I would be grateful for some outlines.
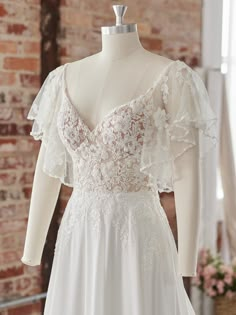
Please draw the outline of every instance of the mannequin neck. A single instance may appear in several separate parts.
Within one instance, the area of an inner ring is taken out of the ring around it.
[[[100,58],[105,60],[103,61],[113,61],[127,57],[132,54],[137,52],[141,52],[145,51],[145,50],[141,44],[139,39],[138,32],[128,32],[130,33],[106,34],[102,34],[102,50],[100,53]]]

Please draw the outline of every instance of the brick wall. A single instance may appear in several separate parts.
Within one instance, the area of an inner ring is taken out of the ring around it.
[[[39,59],[40,49],[39,14],[40,7],[39,0],[23,0],[19,1],[0,1],[0,118],[0,236],[0,301],[20,296],[30,295],[41,291],[40,278],[40,268],[27,266],[21,263],[22,249],[25,235],[31,189],[36,157],[37,146],[28,135],[30,130],[30,123],[26,119],[26,115],[30,103],[39,86],[40,80],[40,63]],[[5,315],[22,314],[41,314],[39,305],[35,304],[34,306],[26,306],[21,308],[22,312],[14,309],[0,313]]]
[[[164,55],[174,59],[178,58],[185,61],[190,65],[194,65],[199,64],[201,51],[200,35],[201,35],[201,0],[158,0],[154,1],[150,0],[140,1],[124,1],[128,7],[124,19],[124,23],[137,23],[141,42],[145,48],[158,54]],[[78,59],[97,52],[101,50],[101,26],[111,25],[115,23],[115,16],[113,12],[112,5],[117,3],[117,1],[71,0],[61,0],[61,23],[60,34],[58,41],[60,47],[61,63],[63,63]]]
[[[10,299],[19,296],[29,295],[40,292],[41,288],[40,267],[32,267],[22,264],[20,260],[22,254],[29,208],[29,204],[35,165],[39,143],[34,141],[29,135],[31,124],[26,118],[29,107],[40,86],[40,0],[23,0],[19,1],[7,0],[0,0],[0,146],[0,288],[0,300]],[[201,2],[197,0],[172,0],[140,1],[126,1],[128,8],[125,17],[125,23],[137,23],[141,42],[146,49],[173,59],[181,59],[190,65],[199,64],[201,51],[200,38],[201,14]],[[61,64],[85,57],[101,50],[101,26],[114,24],[115,19],[111,5],[118,2],[107,1],[77,0],[61,0],[60,14],[61,20],[58,42]],[[27,314],[41,314],[40,304],[7,311],[0,311],[0,315]],[[64,186],[61,193],[62,203],[62,214],[71,191],[70,188]],[[173,214],[170,214],[173,230],[176,231]],[[173,199],[169,203],[169,208],[173,210]]]

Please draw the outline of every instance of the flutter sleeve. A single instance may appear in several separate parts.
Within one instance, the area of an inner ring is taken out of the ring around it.
[[[43,165],[43,171],[48,175],[60,179],[61,183],[62,183],[73,188],[73,161],[71,156],[62,142],[58,132],[58,127],[57,120],[58,114],[62,100],[62,78],[63,64],[50,72],[44,81],[33,102],[27,115],[27,119],[34,120],[30,134],[36,140],[41,140],[43,145],[45,146],[45,151]]]
[[[211,106],[208,94],[205,86],[202,80],[198,74],[184,62],[178,60],[170,67],[168,72],[163,76],[156,86],[153,93],[153,110],[149,117],[144,136],[143,147],[141,157],[141,165],[140,170],[145,173],[154,181],[159,192],[169,192],[173,191],[173,183],[180,175],[177,170],[173,171],[175,166],[173,162],[184,154],[188,150],[194,146],[198,146],[198,159],[201,160],[216,146],[217,140],[217,129],[216,127],[217,119],[216,115]]]

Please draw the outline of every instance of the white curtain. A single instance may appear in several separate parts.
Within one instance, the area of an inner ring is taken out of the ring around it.
[[[220,36],[220,32],[210,32],[209,29],[220,28],[218,24],[219,14],[217,15],[217,22],[211,14],[212,10],[205,10],[206,20],[205,27],[205,33],[212,36],[206,36],[204,54],[204,66],[200,72],[207,72],[206,84],[214,106],[213,106],[219,114],[220,124],[219,128],[220,138],[220,144],[217,159],[218,170],[221,176],[221,184],[223,192],[223,196],[218,201],[215,214],[211,212],[212,216],[210,222],[209,229],[206,234],[203,243],[211,248],[214,254],[216,237],[216,220],[223,220],[223,233],[222,254],[226,263],[228,263],[230,258],[236,255],[236,199],[235,195],[236,187],[236,177],[235,173],[236,159],[236,58],[236,0],[218,0],[218,8],[222,3],[224,7],[222,42],[222,71],[226,73],[225,75],[221,74],[221,78],[222,84],[220,89],[217,71],[214,67],[218,68],[217,65],[221,62],[211,62],[211,56],[220,57],[220,47],[216,44],[217,51],[211,49],[212,44],[209,47],[209,37],[215,42],[216,37]],[[203,294],[197,288],[192,288],[192,301],[197,315],[214,315],[214,303],[212,299]],[[206,2],[212,9],[213,2],[209,0]],[[217,96],[221,101],[221,107],[218,103],[216,108]],[[207,238],[213,230],[212,239]],[[209,214],[205,212],[205,217]]]
[[[221,171],[222,183],[224,194],[223,206],[224,208],[224,215],[226,226],[226,230],[229,243],[230,258],[236,257],[236,199],[235,195],[236,187],[236,176],[235,172],[236,162],[236,90],[235,86],[236,78],[236,0],[225,0],[223,8],[223,19],[222,42],[222,63],[225,71],[223,110],[221,115],[222,119],[225,124],[222,127],[222,137],[221,160]]]
[[[218,207],[219,209],[218,201],[216,197],[217,183],[217,167],[219,163],[220,140],[215,150],[211,152],[204,162],[204,168],[201,177],[201,190],[202,188],[201,211],[202,215],[201,220],[200,247],[209,248],[213,254],[216,253],[216,230],[218,215]],[[195,69],[203,79],[209,94],[211,105],[217,115],[218,121],[218,138],[220,138],[221,128],[222,91],[222,75],[219,70],[207,69],[203,67],[195,67]],[[196,315],[214,315],[214,304],[211,298],[210,298],[203,293],[196,287],[191,287],[191,298]]]
[[[236,83],[236,0],[228,0],[229,2],[228,8],[225,9],[229,12],[228,25],[228,39],[226,45],[227,45],[226,50],[226,56],[223,56],[223,61],[225,61],[227,66],[226,81],[226,86],[229,105],[229,109],[230,123],[232,137],[234,157],[234,162],[236,165],[236,87],[235,89]]]

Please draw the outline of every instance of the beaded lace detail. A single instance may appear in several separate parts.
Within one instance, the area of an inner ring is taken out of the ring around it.
[[[73,158],[74,162],[75,181],[73,185],[82,190],[93,191],[102,191],[106,190],[115,192],[122,191],[135,191],[148,189],[148,177],[139,171],[140,156],[142,148],[145,125],[148,114],[149,106],[143,101],[133,101],[113,111],[99,126],[94,132],[90,132],[78,115],[76,110],[69,101],[65,98],[58,116],[58,127],[62,140]]]
[[[67,95],[64,80],[65,65],[59,67],[50,73],[31,108],[28,118],[35,119],[31,134],[36,140],[41,139],[46,147],[43,169],[48,175],[59,179],[63,183],[74,188],[73,193],[68,203],[63,219],[57,244],[61,243],[66,244],[73,232],[75,225],[86,221],[94,232],[95,237],[99,237],[105,219],[111,218],[112,226],[118,235],[122,245],[126,246],[135,234],[135,228],[139,222],[144,242],[143,266],[150,267],[152,263],[154,255],[162,255],[164,248],[158,245],[158,232],[155,225],[155,218],[157,213],[167,223],[166,217],[159,202],[155,214],[149,200],[145,197],[147,193],[168,192],[173,191],[173,183],[175,179],[173,171],[174,161],[194,146],[198,146],[199,158],[203,157],[216,143],[216,116],[209,104],[208,96],[203,83],[198,75],[182,61],[176,61],[169,64],[149,89],[143,94],[109,112],[99,124],[91,131],[83,120]],[[140,197],[127,205],[126,193],[138,193]]]
[[[115,192],[122,191],[131,191],[148,190],[153,189],[149,176],[140,171],[140,162],[146,125],[149,120],[155,107],[152,91],[161,83],[162,98],[160,101],[160,106],[166,101],[168,92],[166,84],[167,80],[167,76],[160,75],[154,82],[152,86],[143,94],[115,108],[107,114],[101,122],[91,131],[80,116],[77,110],[68,97],[65,81],[65,68],[62,80],[64,83],[62,105],[58,114],[57,125],[61,139],[74,161],[74,175],[75,181],[73,185],[82,190],[93,191],[102,191],[107,190]],[[166,115],[165,111],[159,107],[156,117],[156,124],[161,127],[164,114]],[[172,62],[164,69],[163,73],[168,69],[173,62]],[[162,116],[159,116],[159,110],[161,110]]]
[[[47,147],[43,169],[49,175],[60,179],[62,183],[72,187],[78,186],[86,190],[135,191],[156,188],[160,191],[173,192],[173,161],[193,146],[199,145],[199,157],[203,157],[216,143],[216,116],[209,105],[209,99],[204,85],[198,74],[183,62],[178,60],[170,62],[145,93],[116,108],[106,115],[94,130],[90,131],[67,96],[64,81],[65,65],[58,67],[49,74],[33,103],[27,118],[35,120],[30,134],[37,140],[41,139]],[[174,100],[177,105],[171,104]]]

